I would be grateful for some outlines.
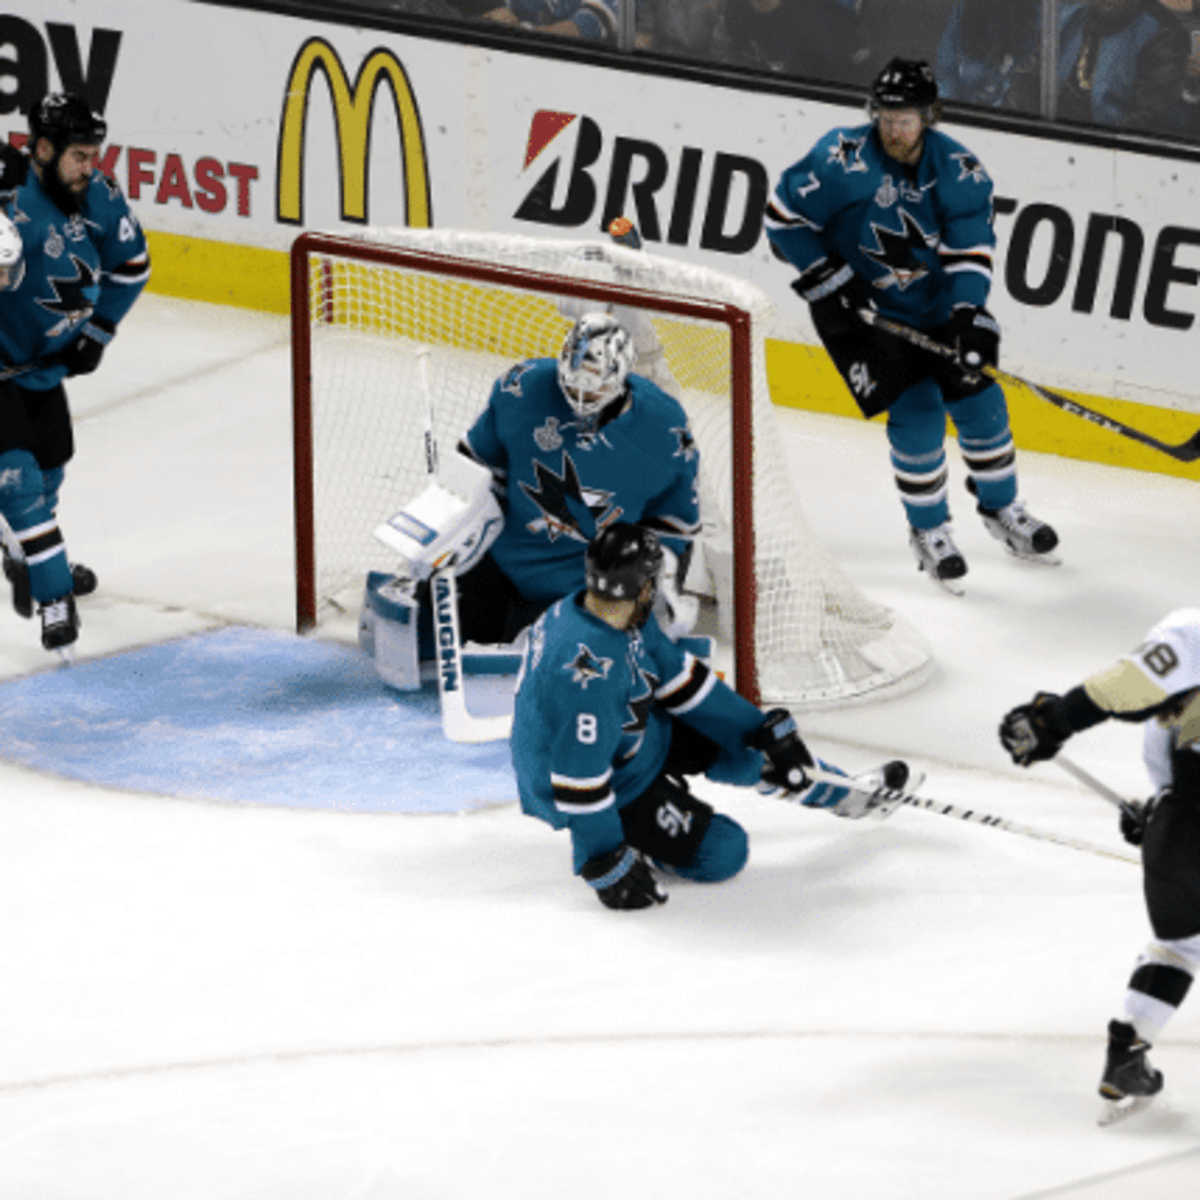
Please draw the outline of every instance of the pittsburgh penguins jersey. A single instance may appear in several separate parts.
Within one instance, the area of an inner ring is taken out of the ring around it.
[[[558,385],[556,359],[548,358],[519,362],[494,384],[487,407],[465,436],[462,448],[493,471],[506,513],[505,527],[491,548],[490,555],[525,597],[532,600],[559,598],[583,586],[585,546],[604,528],[618,520],[647,525],[663,535],[677,553],[698,530],[698,451],[681,405],[648,380],[632,373],[628,377],[631,404],[619,415],[596,430],[581,425]]]
[[[1151,629],[1139,647],[1112,666],[1089,677],[1081,687],[1102,713],[1126,720],[1146,721],[1142,756],[1156,790],[1173,784],[1175,752],[1200,752],[1200,608],[1173,610]]]
[[[25,273],[18,289],[0,292],[0,354],[10,366],[46,358],[68,345],[91,316],[101,316],[116,325],[132,307],[150,274],[145,238],[117,183],[95,172],[77,213],[66,215],[48,196],[32,170],[16,193],[8,209],[24,245]],[[55,387],[66,375],[65,367],[54,365],[19,376],[20,387],[38,391]]]
[[[923,329],[943,323],[957,303],[985,306],[990,291],[994,244],[991,180],[977,157],[955,140],[934,128],[925,130],[923,152],[917,165],[908,168],[885,154],[873,125],[833,129],[803,158],[784,171],[766,211],[765,228],[774,250],[804,273],[834,251],[874,287],[875,304],[882,313]]]
[[[685,646],[671,641],[652,618],[639,630],[619,631],[585,610],[582,592],[560,599],[532,626],[517,686],[511,747],[522,810],[572,833],[576,871],[587,859],[615,848],[624,840],[619,810],[642,794],[661,771],[671,743],[671,716],[686,721],[724,749],[710,776],[723,782],[750,785],[761,777],[762,756],[742,745],[745,734],[761,725],[764,713],[737,694]]]

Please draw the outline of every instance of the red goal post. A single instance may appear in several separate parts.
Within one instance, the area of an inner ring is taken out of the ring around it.
[[[413,363],[417,349],[432,351],[436,437],[446,454],[484,406],[491,381],[522,358],[555,354],[579,307],[614,307],[638,328],[634,343],[654,343],[662,383],[682,401],[700,449],[705,547],[721,636],[731,654],[736,687],[753,701],[818,708],[908,690],[927,677],[932,662],[926,642],[892,612],[861,595],[806,525],[779,446],[766,379],[763,325],[771,306],[762,293],[731,276],[603,242],[583,242],[459,231],[387,229],[347,236],[306,231],[295,240],[291,257],[297,627],[303,631],[357,602],[367,570],[396,570],[401,564],[369,536],[374,525],[398,509],[422,487],[421,419]]]

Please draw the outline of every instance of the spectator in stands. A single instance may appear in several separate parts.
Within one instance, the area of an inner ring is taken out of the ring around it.
[[[1182,133],[1185,117],[1183,99],[1190,45],[1184,28],[1159,0],[1070,0],[1059,5],[1058,63],[1058,118],[1141,130],[1171,133]]]
[[[621,0],[507,0],[498,6],[494,3],[481,13],[475,0],[466,0],[461,5],[465,15],[480,15],[485,19],[504,25],[517,26],[548,34],[616,45],[621,19]]]
[[[1200,0],[1158,0],[1162,7],[1172,13],[1188,34],[1190,42],[1190,52],[1182,97],[1184,108],[1184,131],[1188,136],[1200,138]]]
[[[941,98],[983,106],[1037,112],[1040,106],[1040,55],[1042,0],[1011,0],[1001,5],[992,0],[960,0],[951,11],[936,54],[936,74]]]
[[[866,84],[873,73],[866,31],[870,8],[876,0],[726,0],[726,29],[732,61],[806,79]]]
[[[716,62],[725,59],[725,15],[726,0],[636,0],[636,47],[641,50],[649,50],[667,55]]]

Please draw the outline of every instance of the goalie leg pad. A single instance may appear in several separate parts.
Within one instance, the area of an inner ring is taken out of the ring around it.
[[[421,685],[418,652],[418,606],[415,581],[378,572],[369,572],[359,622],[358,638],[360,646],[373,660],[380,678],[389,686],[404,691],[418,690]]]

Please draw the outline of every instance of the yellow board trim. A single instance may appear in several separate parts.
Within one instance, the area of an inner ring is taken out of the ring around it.
[[[146,230],[153,270],[148,290],[161,294],[282,314],[289,313],[289,260],[287,252]],[[1006,389],[1014,439],[1018,448],[1191,479],[1200,479],[1200,462],[1185,464],[1064,412],[1017,387]],[[822,348],[768,340],[767,362],[772,398],[776,404],[861,420],[854,401]],[[1200,428],[1200,415],[1064,390],[1070,398],[1169,443],[1180,444]]]
[[[1186,464],[1120,435],[1111,434],[1040,399],[1021,386],[1005,386],[1011,426],[1017,448],[1190,479],[1200,479],[1200,460]],[[848,390],[822,348],[775,341],[767,341],[767,369],[774,403],[862,420]],[[1169,444],[1181,444],[1200,429],[1200,414],[1168,409],[1057,388],[1066,397]]]

